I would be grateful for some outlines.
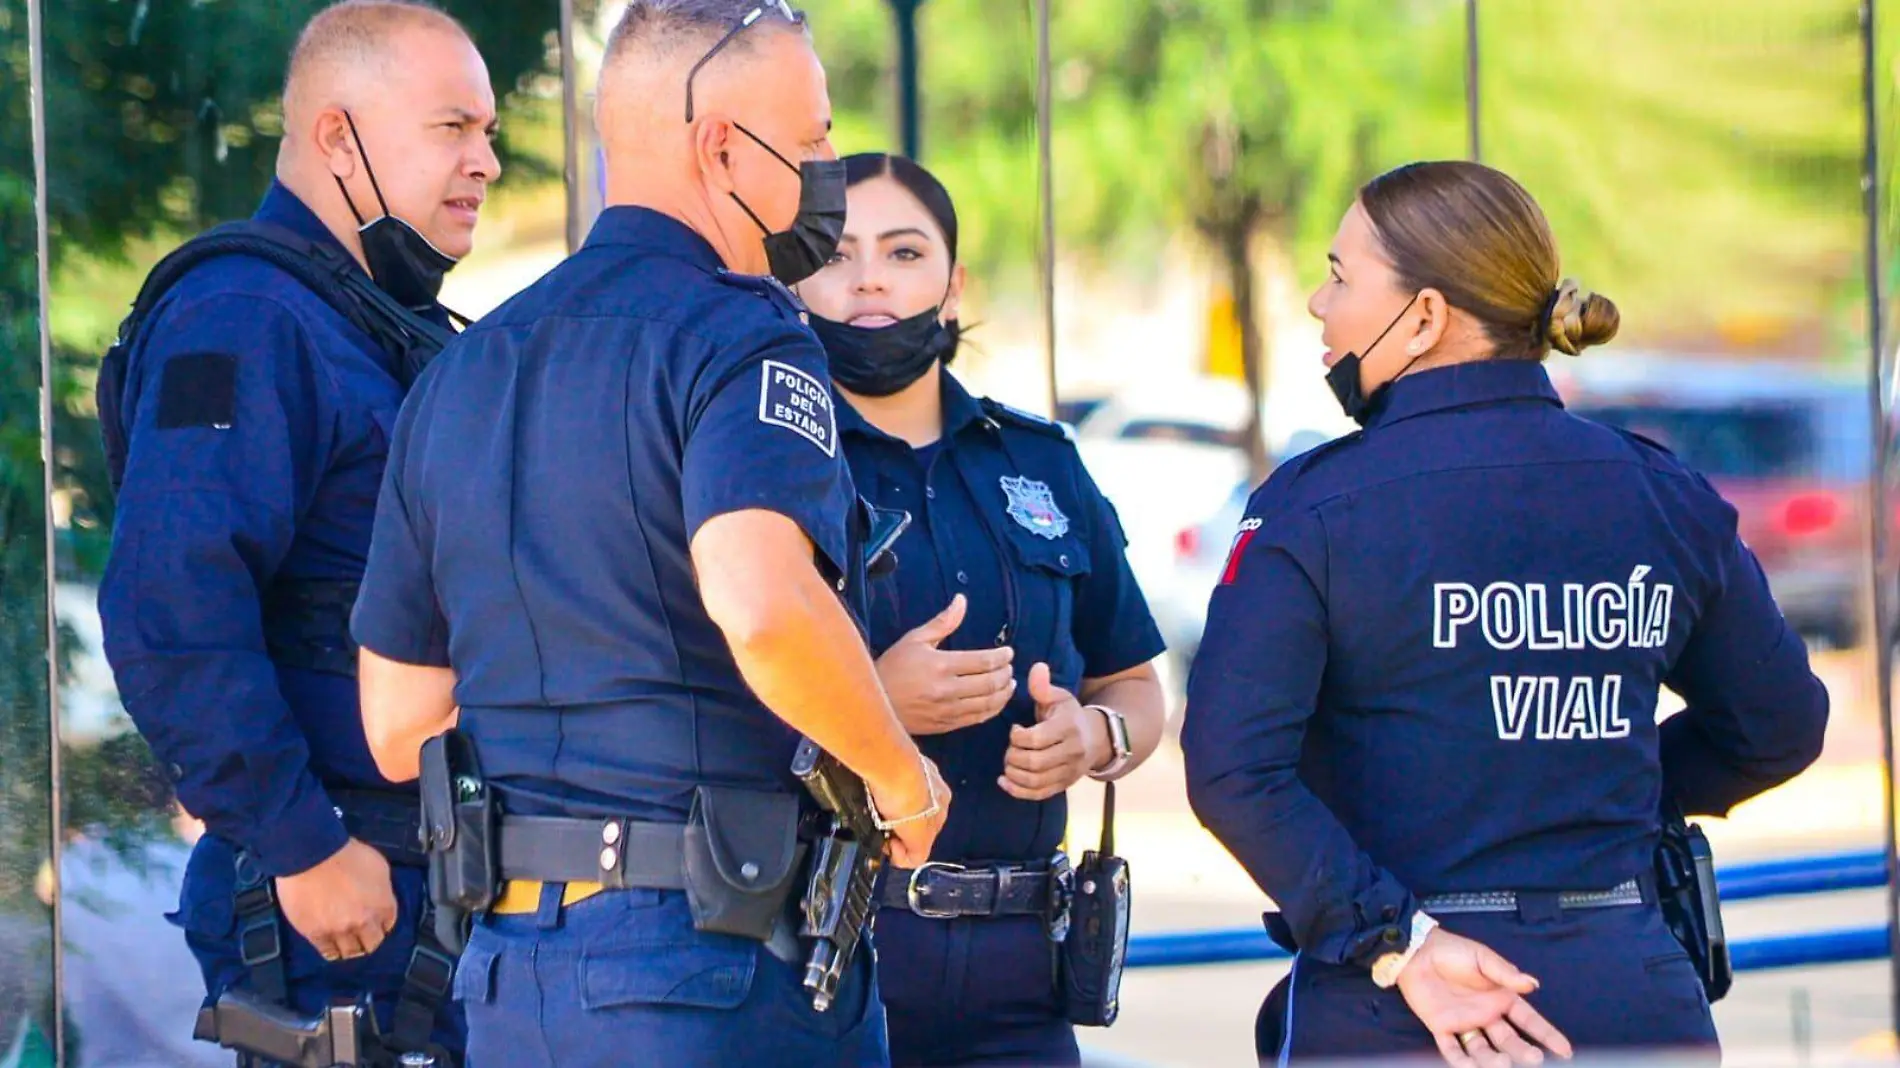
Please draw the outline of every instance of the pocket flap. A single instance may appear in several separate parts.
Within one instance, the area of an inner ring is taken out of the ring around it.
[[[794,794],[705,786],[696,787],[695,814],[688,825],[704,829],[708,850],[718,875],[728,886],[744,892],[759,893],[781,886],[792,874],[798,851],[799,798]]]
[[[743,941],[708,939],[691,943],[625,947],[587,952],[581,962],[581,1002],[586,1009],[595,1010],[637,1004],[668,1005],[729,1010],[746,1001],[758,959],[754,945]]]
[[[1010,540],[1023,562],[1028,566],[1052,573],[1063,578],[1073,578],[1089,574],[1092,569],[1089,556],[1081,542],[1069,536],[1053,541],[1035,537],[1012,536]]]
[[[451,987],[453,999],[458,1002],[485,1004],[491,1002],[494,996],[494,976],[499,956],[494,950],[473,941],[463,951],[456,964]]]

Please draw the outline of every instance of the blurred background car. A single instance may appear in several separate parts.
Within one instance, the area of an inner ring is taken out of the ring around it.
[[[1197,523],[1220,509],[1248,473],[1244,438],[1249,399],[1244,387],[1233,381],[1199,376],[1161,380],[1117,393],[1094,406],[1077,424],[1076,444],[1091,476],[1116,507],[1128,541],[1129,564],[1151,602],[1168,594],[1176,573],[1174,539],[1183,525]]]
[[[1868,474],[1871,462],[1871,420],[1864,376],[1840,375],[1810,363],[1699,359],[1638,353],[1619,353],[1552,364],[1553,378],[1572,413],[1643,435],[1666,447],[1707,478],[1737,509],[1739,534],[1757,556],[1788,622],[1811,644],[1842,649],[1859,641],[1868,620]]]

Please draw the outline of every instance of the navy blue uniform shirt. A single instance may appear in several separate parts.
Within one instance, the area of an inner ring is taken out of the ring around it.
[[[1495,360],[1421,372],[1394,382],[1366,429],[1289,461],[1253,495],[1207,617],[1206,638],[1192,673],[1183,739],[1193,808],[1281,908],[1302,951],[1324,961],[1366,963],[1402,944],[1417,897],[1454,890],[1604,890],[1649,870],[1664,788],[1690,812],[1716,814],[1804,769],[1818,755],[1829,705],[1799,640],[1784,623],[1754,557],[1737,538],[1735,511],[1698,475],[1656,444],[1567,414],[1539,363]],[[1658,728],[1655,712],[1661,685],[1681,694],[1688,707]]]
[[[679,221],[645,209],[615,206],[600,215],[583,249],[464,334],[433,362],[402,409],[353,630],[361,644],[394,661],[453,667],[462,726],[477,742],[485,771],[512,812],[683,821],[698,783],[790,790],[795,734],[751,694],[699,595],[688,544],[703,523],[724,513],[761,508],[791,517],[815,543],[823,572],[843,588],[861,544],[854,493],[837,442],[837,421],[822,351],[789,291],[770,280],[728,273],[711,246]]]
[[[1011,726],[1037,722],[1026,676],[1036,662],[1048,662],[1053,684],[1078,692],[1082,678],[1106,677],[1148,662],[1165,649],[1125,555],[1125,538],[1115,513],[1087,473],[1073,444],[1054,423],[973,397],[947,372],[942,375],[943,438],[921,451],[867,423],[846,401],[840,405],[845,450],[859,492],[877,506],[908,511],[914,522],[896,543],[897,570],[871,583],[869,620],[873,651],[880,654],[907,633],[944,610],[958,592],[968,599],[965,621],[939,648],[969,650],[1012,645],[1018,687],[1004,711],[985,723],[916,740],[925,754],[935,760],[956,794],[947,825],[933,850],[934,859],[953,860],[1046,860],[1059,845],[1066,827],[1066,800],[1061,795],[1039,803],[1014,799],[999,788]]]
[[[270,644],[296,624],[277,596],[302,581],[353,583],[363,573],[387,445],[403,393],[385,353],[291,275],[254,257],[223,257],[192,269],[155,307],[129,357],[122,412],[129,448],[110,557],[99,597],[106,649],[127,712],[174,777],[181,804],[216,833],[255,855],[268,876],[300,873],[341,848],[347,837],[324,786],[390,788],[369,758],[353,676],[273,663]],[[274,182],[254,217],[319,241],[338,243],[318,218],[288,190]],[[339,646],[347,639],[345,614],[338,609],[332,635],[315,638]]]

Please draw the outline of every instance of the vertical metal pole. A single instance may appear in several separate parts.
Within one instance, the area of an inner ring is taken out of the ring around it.
[[[1042,237],[1040,255],[1049,413],[1054,418],[1059,398],[1055,300],[1056,238],[1054,207],[1052,155],[1052,81],[1050,0],[1035,0],[1037,46],[1036,53],[1036,102],[1039,186],[1038,195]]]
[[[559,38],[564,109],[564,134],[563,157],[566,204],[566,240],[570,254],[579,249],[582,239],[582,223],[581,176],[579,172],[579,125],[577,77],[574,43],[574,13],[572,0],[559,0]]]
[[[48,855],[52,873],[51,928],[53,1003],[52,1036],[56,1066],[66,1065],[63,1004],[65,968],[63,937],[63,854],[61,838],[63,811],[60,707],[58,697],[58,636],[55,582],[57,561],[53,509],[54,469],[53,385],[48,302],[50,294],[49,247],[49,209],[46,125],[44,25],[40,0],[25,0],[28,34],[30,121],[34,169],[40,374],[40,424],[44,526],[45,663],[48,725],[49,809]]]
[[[1468,159],[1474,162],[1481,161],[1480,86],[1480,56],[1478,10],[1478,0],[1466,0],[1466,26],[1465,71],[1468,132]]]
[[[1882,734],[1884,843],[1886,854],[1891,1013],[1895,1028],[1900,1031],[1900,856],[1895,852],[1900,839],[1895,820],[1895,746],[1892,684],[1893,656],[1891,641],[1894,605],[1888,583],[1888,481],[1892,443],[1884,319],[1886,293],[1881,250],[1885,185],[1879,157],[1879,103],[1875,0],[1862,0],[1860,15],[1862,41],[1863,171],[1862,178],[1870,351],[1869,373],[1870,407],[1873,420],[1870,500],[1872,593],[1874,622],[1871,638],[1875,648],[1877,704]]]
[[[898,117],[902,154],[912,159],[921,161],[921,123],[919,103],[919,50],[917,30],[917,12],[923,0],[890,0],[895,20],[897,56]]]

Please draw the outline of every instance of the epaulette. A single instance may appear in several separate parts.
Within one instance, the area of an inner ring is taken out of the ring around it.
[[[1269,482],[1284,478],[1288,482],[1296,480],[1318,463],[1323,461],[1332,454],[1363,439],[1363,430],[1354,432],[1330,439],[1284,462],[1269,478]]]
[[[1635,441],[1672,458],[1676,458],[1676,454],[1669,447],[1654,439],[1635,431],[1617,427],[1608,427],[1622,436]]]
[[[1070,441],[1074,440],[1073,430],[1065,424],[1007,405],[988,397],[979,398],[979,405],[988,416],[999,423],[1005,423],[1041,434]]]
[[[765,297],[777,307],[802,324],[809,325],[809,312],[807,306],[793,291],[777,278],[769,275],[755,275],[738,272],[722,267],[715,271],[715,278],[722,283],[744,291]]]

